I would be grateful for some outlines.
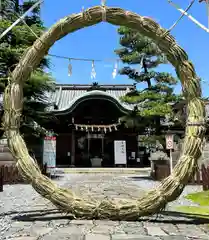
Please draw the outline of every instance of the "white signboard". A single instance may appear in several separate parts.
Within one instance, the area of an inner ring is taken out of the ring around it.
[[[46,164],[47,164],[47,173],[54,175],[56,170],[56,137],[52,136],[46,136],[44,139],[43,156],[43,163]]]
[[[126,146],[126,141],[114,141],[114,150],[115,164],[125,164],[126,166],[127,162]]]
[[[166,149],[173,149],[174,148],[173,135],[166,135]]]

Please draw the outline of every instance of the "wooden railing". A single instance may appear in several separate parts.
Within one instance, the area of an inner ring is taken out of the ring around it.
[[[202,174],[201,175],[202,179],[202,183],[203,189],[204,191],[209,190],[209,166],[205,167],[203,164],[202,168],[202,172],[201,170]]]
[[[0,166],[0,192],[4,191],[3,190],[3,185],[8,184],[13,184],[22,183],[24,182],[20,175],[16,166],[14,165],[7,165],[9,166],[2,165],[4,166]],[[47,167],[46,165],[41,165],[39,166],[42,172],[42,174],[46,175],[46,171]]]
[[[205,166],[204,163],[201,167],[201,169],[198,169],[194,176],[189,182],[188,184],[193,185],[202,185],[204,191],[209,190],[209,166]],[[154,168],[155,171],[154,172],[152,175],[153,179],[156,180],[160,181],[169,176],[170,172],[170,169],[168,164],[166,165],[155,165]]]
[[[13,165],[9,166],[2,166],[0,167],[2,170],[1,169],[3,180],[3,184],[14,184],[23,182],[22,178],[21,177],[18,172],[18,169]]]
[[[192,180],[191,178],[190,184],[195,184],[204,186],[203,187],[203,189],[204,191],[209,190],[209,166],[204,166],[206,165],[202,164],[201,169],[197,170],[196,174],[194,176]]]

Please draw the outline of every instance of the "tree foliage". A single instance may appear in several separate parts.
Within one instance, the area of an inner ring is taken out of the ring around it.
[[[34,42],[36,40],[36,36],[29,30],[28,25],[36,35],[40,36],[45,29],[40,18],[40,8],[38,7],[24,19],[26,23],[21,22],[12,29],[0,42],[0,91],[2,94],[8,82],[8,80],[11,76],[11,73],[14,69],[22,56]],[[46,91],[53,91],[55,86],[54,81],[51,75],[45,72],[45,69],[50,67],[49,59],[43,59],[38,67],[24,84],[24,105],[21,130],[25,134],[29,133],[40,134],[40,130],[36,127],[34,131],[34,122],[36,126],[41,126],[47,121],[51,120],[51,115],[46,110],[49,106],[45,94]],[[0,33],[4,31],[16,20],[36,2],[34,1],[24,1],[21,5],[18,0],[3,0],[1,3],[1,10]]]
[[[145,126],[151,126],[159,129],[160,120],[168,116],[172,116],[173,111],[172,104],[181,98],[174,93],[174,88],[178,81],[178,80],[169,73],[158,71],[158,67],[162,64],[167,64],[168,62],[165,54],[163,54],[157,45],[149,38],[142,35],[136,31],[125,27],[121,27],[117,30],[120,36],[120,45],[123,46],[119,49],[115,50],[116,54],[119,56],[123,63],[130,65],[123,68],[118,72],[122,75],[126,75],[134,81],[134,86],[128,94],[121,99],[128,104],[133,104],[136,106],[134,110],[135,119],[133,120],[133,114],[124,118],[130,122],[130,118],[140,127]],[[144,85],[144,88],[140,87]]]

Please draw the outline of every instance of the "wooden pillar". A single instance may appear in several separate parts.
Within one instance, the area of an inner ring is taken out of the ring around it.
[[[1,166],[0,169],[0,192],[3,192],[4,179],[4,175],[3,170],[4,172],[4,166]]]
[[[104,136],[103,135],[101,140],[102,142],[102,156],[104,156]]]
[[[90,135],[88,131],[87,137],[88,139],[87,138],[88,144],[88,159],[90,159]]]
[[[71,138],[72,136],[71,147],[71,167],[74,167],[75,165],[75,131],[76,130],[72,129],[72,133]]]

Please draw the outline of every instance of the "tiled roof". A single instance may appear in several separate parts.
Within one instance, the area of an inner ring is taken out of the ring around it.
[[[65,111],[71,108],[75,102],[81,98],[91,96],[108,97],[113,99],[117,101],[124,109],[128,110],[132,110],[134,106],[134,105],[127,104],[122,102],[120,98],[130,91],[130,88],[133,88],[133,85],[99,85],[99,89],[95,90],[87,91],[93,86],[91,85],[78,85],[68,84],[70,85],[62,84],[57,84],[56,87],[55,91],[47,94],[47,96],[49,100],[52,104],[55,104],[57,109],[50,109],[56,112],[60,112]]]

